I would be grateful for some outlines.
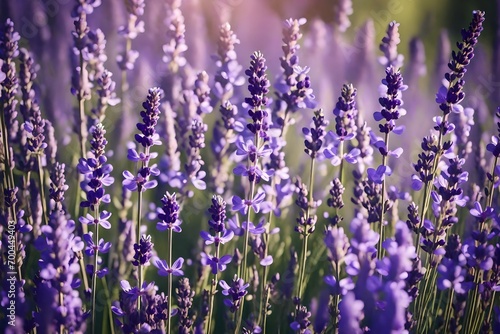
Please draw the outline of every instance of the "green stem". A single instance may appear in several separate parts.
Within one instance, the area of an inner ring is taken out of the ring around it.
[[[249,226],[251,219],[251,212],[252,208],[248,206],[247,219],[247,225],[245,229],[244,246],[242,264],[239,271],[239,275],[246,283],[247,279],[247,258],[248,254],[249,234]],[[235,333],[238,333],[242,321],[245,298],[242,298],[240,307],[238,311],[237,322],[236,321]],[[254,179],[251,183],[251,187],[249,196],[250,200],[254,198],[256,187],[256,180]],[[254,140],[258,151],[261,143],[259,135],[256,132]],[[258,163],[258,158],[256,158],[253,164],[253,167],[256,167]]]
[[[107,281],[105,276],[102,277],[102,282],[106,299],[107,306],[108,310],[109,326],[110,326],[111,334],[115,334],[114,324],[113,319],[113,313],[111,309],[111,297],[109,291],[108,284],[107,286]]]
[[[445,324],[443,330],[446,332],[448,329],[449,321],[451,320],[452,306],[454,294],[454,290],[452,289],[450,289],[450,295],[446,309],[445,316]]]
[[[211,284],[210,290],[209,307],[209,312],[207,324],[207,329],[206,334],[211,334],[212,330],[213,308],[215,295],[218,282],[218,276],[217,274],[213,274],[213,278]],[[219,244],[216,244],[216,255],[215,253],[216,258],[219,258],[220,252],[219,248]],[[217,232],[217,237],[220,238],[220,232]]]
[[[385,210],[385,196],[386,180],[386,176],[384,175],[382,180],[381,199],[381,208],[379,226],[379,239],[377,256],[380,260],[383,256],[382,254],[383,234],[383,226]],[[387,152],[389,149],[389,134],[385,133],[385,145]],[[387,153],[383,155],[382,160],[382,165],[385,166],[387,165]]]
[[[48,212],[45,198],[44,183],[44,177],[41,158],[41,154],[37,156],[38,170],[39,177],[40,195],[40,200],[42,208],[42,220],[45,225],[49,224],[48,223]]]
[[[97,246],[99,242],[99,224],[95,224],[95,244],[96,246],[94,252],[94,265],[92,275],[92,333],[95,333],[96,324],[95,320],[96,306],[96,300],[97,280],[97,276],[98,254],[98,250]],[[97,206],[95,213],[95,218],[98,219],[99,217],[99,209]]]
[[[303,287],[307,255],[308,243],[308,239],[309,233],[306,226],[306,230],[304,230],[304,234],[302,246],[301,261],[299,265],[299,271],[298,292],[298,297],[302,300]],[[308,196],[309,194],[308,202],[309,202],[307,211],[306,212],[306,221],[308,221],[310,214],[310,209],[312,208],[314,199],[313,200],[314,178],[314,173],[315,161],[314,157],[311,161],[309,177],[309,189]]]
[[[492,206],[494,189],[494,179],[490,184],[487,200],[486,202],[486,206],[490,207]],[[492,178],[494,178],[495,172],[495,168],[498,163],[498,158],[499,157],[495,156],[494,161],[491,172]]]
[[[59,292],[59,304],[61,308],[64,308],[64,296],[62,292]],[[64,326],[62,323],[59,327],[59,333],[62,334],[64,333]]]
[[[137,217],[136,236],[137,244],[141,243],[140,242],[141,234],[141,229],[142,207],[142,198],[143,196],[142,192],[142,188],[140,185],[138,188],[138,210]],[[137,271],[138,281],[138,286],[139,292],[142,288],[143,282],[142,271],[142,267],[140,261],[138,261]],[[140,314],[141,306],[141,296],[139,296],[137,300],[137,309]]]
[[[171,315],[172,293],[172,282],[173,276],[171,273],[168,277],[168,313],[169,311],[167,322],[167,334],[171,334]],[[172,266],[172,256],[173,232],[171,228],[168,231],[169,253],[169,265]]]

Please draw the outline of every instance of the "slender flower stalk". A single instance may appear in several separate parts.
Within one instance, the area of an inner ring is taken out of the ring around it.
[[[126,119],[130,116],[131,103],[128,92],[129,89],[128,72],[134,69],[136,60],[139,58],[139,51],[132,49],[133,40],[137,38],[138,35],[145,32],[145,23],[139,18],[144,14],[145,6],[145,0],[124,0],[128,17],[126,24],[119,27],[118,33],[125,38],[125,45],[123,50],[116,58],[118,66],[121,71],[120,97],[122,102],[122,110],[123,114],[120,119],[122,129],[125,130],[124,124]],[[121,134],[119,139],[122,139]]]
[[[136,226],[136,237],[140,239],[141,235],[142,206],[143,206],[142,200],[143,192],[149,189],[155,188],[158,184],[157,180],[150,180],[151,175],[155,176],[159,175],[159,171],[155,164],[150,166],[149,164],[151,159],[157,157],[158,154],[149,150],[154,146],[161,144],[159,137],[155,129],[159,119],[160,109],[160,100],[163,93],[159,87],[149,89],[146,101],[141,105],[144,109],[140,114],[142,118],[142,123],[137,123],[137,128],[141,133],[135,135],[135,140],[145,149],[142,153],[132,148],[128,150],[127,156],[129,160],[138,163],[140,167],[136,176],[126,170],[122,173],[124,177],[123,184],[129,191],[138,191],[138,208]],[[143,285],[143,279],[142,264],[140,261],[137,266],[138,288],[140,289]],[[141,296],[137,300],[137,309],[141,310]]]
[[[242,211],[247,214],[244,238],[243,259],[238,271],[238,275],[243,281],[247,280],[247,261],[250,230],[251,214],[252,209],[256,214],[261,210],[259,205],[263,200],[263,193],[256,195],[256,187],[260,180],[269,181],[269,175],[263,172],[259,164],[259,159],[270,151],[266,143],[269,137],[267,132],[269,128],[267,107],[268,101],[267,95],[269,91],[270,84],[267,78],[266,72],[267,68],[265,58],[261,52],[254,52],[251,57],[250,67],[244,72],[248,77],[248,87],[251,97],[244,99],[250,108],[248,114],[253,121],[247,124],[247,129],[253,134],[253,138],[244,143],[243,139],[239,139],[240,144],[239,154],[247,157],[248,165],[246,166],[240,164],[232,171],[237,175],[247,177],[250,184],[250,190],[244,201],[237,196],[233,196],[233,210]],[[237,317],[236,328],[236,332],[238,332],[242,321],[244,302],[242,298]]]
[[[473,11],[473,17],[468,29],[462,29],[462,41],[457,44],[458,48],[458,52],[452,51],[452,59],[448,65],[450,72],[446,73],[445,77],[448,87],[441,86],[436,96],[436,100],[444,115],[434,118],[436,125],[434,129],[439,132],[437,137],[424,138],[422,145],[424,152],[419,156],[420,160],[414,166],[417,173],[413,178],[413,182],[412,186],[415,191],[424,188],[420,217],[420,222],[423,223],[428,210],[431,197],[432,186],[434,179],[438,174],[441,157],[446,155],[451,147],[451,142],[444,140],[445,136],[450,133],[454,129],[453,125],[448,122],[448,118],[451,112],[462,112],[463,108],[460,104],[465,96],[463,89],[465,82],[463,78],[467,70],[467,67],[474,56],[474,48],[483,29],[484,12],[480,11]]]
[[[311,159],[309,174],[309,184],[308,188],[299,180],[296,181],[296,190],[298,194],[297,200],[295,201],[296,205],[300,208],[301,212],[297,220],[297,225],[294,230],[302,236],[302,247],[300,260],[298,269],[297,292],[297,297],[299,301],[296,306],[302,305],[304,277],[305,276],[308,247],[308,240],[310,235],[315,231],[317,219],[315,212],[320,202],[314,200],[313,195],[314,186],[315,164],[316,159],[322,147],[325,134],[325,128],[327,123],[321,109],[314,112],[313,123],[313,127],[309,128],[303,128],[303,133],[307,136],[304,142],[305,148],[305,152]],[[300,313],[297,307],[296,318]]]
[[[91,149],[87,159],[81,158],[78,165],[79,172],[84,176],[83,189],[86,194],[86,199],[81,202],[81,207],[89,208],[94,213],[80,217],[80,223],[87,225],[95,225],[95,232],[90,232],[84,236],[87,246],[86,254],[94,258],[93,265],[88,266],[92,279],[91,290],[92,288],[92,334],[97,326],[95,318],[96,311],[97,277],[102,278],[107,274],[107,268],[98,269],[98,265],[99,253],[107,253],[111,247],[111,243],[107,242],[99,238],[99,226],[109,230],[111,227],[109,220],[111,213],[100,208],[101,203],[111,203],[110,195],[105,193],[104,187],[109,186],[114,182],[114,178],[109,175],[113,169],[111,165],[106,163],[107,159],[105,152],[107,141],[105,137],[106,132],[102,124],[99,123],[91,129],[92,139],[90,143]],[[95,233],[95,240],[93,237]]]
[[[215,257],[209,259],[209,256],[205,255],[205,264],[210,264],[212,268],[212,272],[213,278],[211,284],[209,302],[209,312],[206,333],[211,333],[214,315],[214,299],[218,282],[218,272],[223,271],[223,267],[219,265],[215,266],[213,265],[216,260],[218,264],[226,263],[226,258],[231,258],[231,256],[227,255],[220,257],[220,246],[230,241],[234,235],[234,232],[226,229],[225,223],[226,215],[226,202],[219,196],[214,195],[212,199],[212,204],[208,211],[210,212],[211,218],[208,223],[209,225],[209,232],[205,231],[201,231],[201,236],[205,241],[205,245],[213,244],[215,247]]]
[[[157,223],[156,227],[160,231],[167,230],[168,234],[168,260],[171,267],[173,266],[172,258],[173,258],[172,250],[173,246],[172,238],[173,232],[179,233],[182,231],[181,226],[182,223],[179,219],[179,213],[180,207],[176,199],[176,194],[171,194],[167,192],[162,199],[162,207],[158,213],[158,217],[161,221]],[[168,309],[171,310],[172,290],[172,275],[168,275],[168,296],[167,294]],[[167,333],[171,333],[171,316],[168,316],[167,325]]]
[[[382,108],[380,112],[374,112],[374,119],[377,121],[386,121],[379,125],[379,131],[385,135],[383,140],[378,139],[374,142],[374,146],[378,149],[382,156],[382,163],[376,170],[372,168],[368,168],[367,172],[370,180],[375,183],[382,184],[380,205],[381,209],[380,215],[379,228],[380,240],[378,250],[378,257],[382,258],[382,244],[383,236],[384,216],[387,210],[386,197],[386,180],[385,175],[391,175],[391,170],[388,164],[388,157],[392,156],[398,159],[404,150],[400,147],[393,150],[389,150],[389,143],[390,133],[392,132],[398,135],[404,131],[404,126],[396,126],[396,121],[402,116],[406,115],[406,110],[402,108],[403,102],[401,98],[401,92],[409,88],[403,84],[403,79],[400,71],[391,65],[386,70],[386,77],[382,82],[383,86],[386,91],[379,100],[379,102]]]

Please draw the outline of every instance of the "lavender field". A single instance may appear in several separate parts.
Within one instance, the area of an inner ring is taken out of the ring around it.
[[[0,162],[1,210],[0,333],[50,333],[349,333],[500,333],[500,174],[500,26],[496,37],[488,30],[499,17],[490,6],[462,13],[461,31],[440,30],[431,48],[427,39],[403,34],[405,23],[389,18],[404,1],[391,1],[388,8],[360,19],[355,0],[336,0],[325,13],[312,13],[306,1],[293,1],[288,10],[275,9],[275,1],[213,0],[55,0],[0,3]]]

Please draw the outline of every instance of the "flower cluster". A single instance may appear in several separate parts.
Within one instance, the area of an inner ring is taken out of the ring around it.
[[[160,145],[159,136],[156,132],[155,128],[159,119],[160,110],[159,110],[162,91],[160,88],[151,88],[148,93],[147,99],[142,105],[145,110],[141,111],[142,123],[137,123],[137,128],[141,133],[135,135],[135,140],[144,148],[144,152],[139,152],[132,148],[128,150],[127,158],[131,161],[141,163],[141,167],[138,171],[136,176],[127,170],[122,173],[124,177],[123,186],[129,190],[143,192],[148,189],[154,188],[158,184],[157,180],[149,180],[151,175],[156,176],[160,174],[156,164],[149,166],[150,159],[156,158],[158,154],[154,152],[150,152],[151,148],[156,145]]]

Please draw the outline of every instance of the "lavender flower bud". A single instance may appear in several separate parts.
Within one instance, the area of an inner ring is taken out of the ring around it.
[[[142,266],[149,265],[149,261],[152,256],[152,252],[154,244],[151,241],[151,235],[142,235],[138,244],[136,243],[134,246],[135,253],[134,255],[134,259],[131,263],[135,266]]]
[[[50,174],[50,178],[51,182],[50,183],[49,194],[51,201],[51,206],[53,211],[63,210],[64,206],[64,196],[69,187],[66,183],[65,174],[65,164],[56,163]]]
[[[219,283],[223,290],[222,293],[225,297],[226,296],[230,298],[224,300],[224,304],[228,307],[231,312],[234,313],[238,310],[241,304],[241,301],[247,293],[247,288],[249,287],[249,283],[244,283],[243,279],[239,278],[235,275],[230,285],[223,280],[222,279]]]
[[[304,142],[305,147],[305,153],[309,155],[313,159],[317,157],[318,153],[322,147],[325,134],[325,129],[328,125],[328,121],[326,120],[322,109],[318,109],[320,110],[315,111],[313,118],[314,127],[308,128],[303,128],[302,131],[306,138]]]
[[[193,298],[196,293],[190,289],[189,279],[185,278],[181,278],[179,282],[179,286],[176,290],[178,308],[179,324],[179,334],[187,334],[191,333],[191,328],[194,322],[193,316],[189,313],[192,307]]]
[[[258,135],[260,138],[267,139],[268,121],[267,122],[268,112],[265,110],[268,103],[268,99],[266,96],[269,92],[270,85],[266,73],[267,67],[265,64],[266,60],[261,52],[252,53],[250,67],[244,72],[248,77],[248,89],[252,97],[245,98],[245,101],[251,109],[247,112],[252,119],[252,123],[247,124],[247,128],[254,134]]]

